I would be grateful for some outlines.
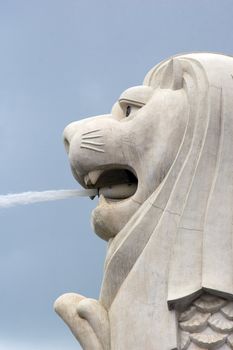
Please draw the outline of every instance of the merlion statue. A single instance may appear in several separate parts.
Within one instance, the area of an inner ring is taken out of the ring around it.
[[[97,234],[108,242],[108,247],[101,290],[99,300],[90,299],[74,293],[65,294],[55,301],[55,310],[67,324],[85,350],[175,350],[214,349],[229,350],[233,348],[233,134],[233,58],[224,55],[207,53],[195,53],[175,56],[158,64],[146,76],[142,86],[133,87],[123,92],[109,114],[74,122],[67,126],[64,132],[64,140],[74,177],[84,188],[97,188],[99,192],[99,204],[92,214],[92,225]]]

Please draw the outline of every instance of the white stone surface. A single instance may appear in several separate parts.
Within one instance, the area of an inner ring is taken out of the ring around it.
[[[77,294],[66,294],[55,301],[55,309],[68,325],[85,350],[123,350],[127,349],[142,350],[169,350],[182,348],[187,349],[216,346],[220,349],[226,349],[231,342],[231,337],[215,334],[215,329],[229,330],[231,322],[218,315],[198,317],[205,320],[203,329],[194,323],[194,328],[198,333],[191,335],[185,334],[185,340],[180,340],[180,332],[178,327],[177,312],[185,312],[190,306],[198,308],[199,296],[203,294],[206,306],[211,293],[222,298],[214,300],[224,306],[226,299],[233,299],[233,263],[232,240],[233,200],[233,58],[223,55],[207,53],[194,53],[177,56],[164,61],[152,69],[147,75],[142,86],[131,88],[122,93],[110,114],[90,118],[69,124],[64,131],[64,140],[74,176],[80,184],[87,188],[98,188],[101,194],[98,206],[93,212],[92,221],[95,232],[109,243],[104,272],[103,282],[99,301],[87,299]],[[216,312],[213,299],[210,312]],[[205,313],[205,309],[197,311]]]

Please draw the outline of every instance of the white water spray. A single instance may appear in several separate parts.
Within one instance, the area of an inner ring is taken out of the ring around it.
[[[0,195],[0,208],[7,208],[18,205],[23,205],[35,203],[40,202],[52,201],[70,198],[86,196],[93,197],[97,195],[98,191],[95,189],[90,189],[86,190],[54,190],[50,191],[32,192],[26,192],[14,194]]]

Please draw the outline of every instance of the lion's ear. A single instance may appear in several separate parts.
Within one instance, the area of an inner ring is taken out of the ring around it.
[[[178,90],[183,88],[183,70],[181,64],[178,59],[171,59],[167,65],[162,75],[160,86],[161,89],[167,89]]]

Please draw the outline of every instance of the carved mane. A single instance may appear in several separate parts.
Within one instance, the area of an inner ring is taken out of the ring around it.
[[[106,261],[101,296],[101,302],[109,309],[119,289],[136,265],[143,263],[143,254],[151,246],[154,251],[150,263],[157,267],[157,272],[164,275],[166,281],[167,299],[170,308],[179,307],[180,301],[189,303],[204,290],[229,298],[233,296],[233,263],[232,240],[233,205],[233,83],[232,77],[233,69],[233,58],[221,55],[199,53],[177,56],[171,60],[165,61],[153,68],[146,76],[144,84],[157,88],[166,88],[177,89],[183,86],[190,106],[189,116],[183,140],[174,163],[161,185],[147,200],[140,208],[124,228],[110,244]],[[163,263],[164,271],[160,270]]]
[[[233,58],[224,55],[203,53],[176,56],[159,64],[148,73],[144,81],[144,85],[157,89],[183,90],[181,96],[187,99],[189,108],[187,121],[181,144],[172,165],[160,184],[144,203],[138,203],[139,208],[120,232],[109,242],[100,297],[99,302],[73,293],[62,296],[55,302],[55,309],[68,325],[81,344],[86,350],[133,349],[153,349],[157,350],[186,349],[193,342],[203,349],[203,335],[209,348],[217,344],[225,346],[226,341],[233,346],[233,303],[224,299],[233,300],[233,239],[232,235],[233,211]],[[201,322],[207,330],[197,328],[200,322],[193,322],[192,315],[188,316],[189,325],[183,325],[182,320],[187,322],[187,312],[194,310],[198,316],[200,307],[201,303],[205,322]],[[226,318],[216,334],[212,330],[223,316],[218,314],[223,305]],[[185,330],[186,341],[183,345],[181,330]],[[218,308],[213,310],[209,305],[214,301]],[[193,327],[190,331],[190,321]],[[211,309],[215,314],[210,314]]]

